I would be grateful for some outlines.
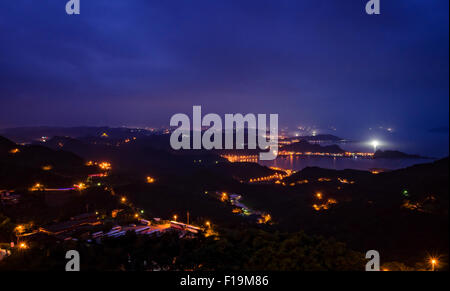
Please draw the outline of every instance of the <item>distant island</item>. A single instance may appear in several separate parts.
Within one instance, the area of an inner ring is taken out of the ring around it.
[[[412,154],[408,154],[398,151],[393,151],[389,150],[383,151],[378,149],[375,153],[374,158],[377,159],[431,159],[433,158]]]

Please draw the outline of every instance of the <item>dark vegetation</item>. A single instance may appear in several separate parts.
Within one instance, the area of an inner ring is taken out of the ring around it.
[[[136,236],[133,232],[122,238],[103,240],[101,244],[88,244],[81,242],[68,242],[51,246],[35,244],[25,252],[18,252],[6,259],[0,266],[0,270],[52,270],[57,271],[64,270],[66,260],[61,260],[68,250],[75,249],[80,252],[82,270],[89,271],[108,270],[112,271],[125,270],[139,271],[148,270],[246,271],[272,270],[277,271],[292,271],[363,270],[365,261],[362,254],[347,249],[344,244],[318,237],[308,236],[301,232],[292,234],[272,233],[261,230],[247,229],[245,230],[223,230],[220,239],[200,237],[193,239],[180,239],[176,233],[167,233],[161,237],[150,237]]]

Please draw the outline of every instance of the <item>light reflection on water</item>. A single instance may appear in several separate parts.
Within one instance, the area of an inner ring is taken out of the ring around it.
[[[286,169],[290,169],[299,171],[307,167],[317,167],[338,170],[350,169],[363,170],[368,170],[376,168],[379,169],[393,170],[408,167],[416,164],[429,163],[433,161],[429,159],[368,159],[364,158],[322,157],[300,156],[282,156],[273,161],[260,161],[259,164],[270,167],[276,167]]]

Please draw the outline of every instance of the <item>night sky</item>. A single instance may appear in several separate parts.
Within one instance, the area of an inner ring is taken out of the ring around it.
[[[448,154],[449,92],[449,0],[381,0],[382,15],[370,16],[365,13],[365,0],[81,0],[81,16],[68,16],[65,12],[66,0],[0,0],[0,128],[31,125],[154,126],[168,125],[171,115],[180,112],[191,112],[193,105],[202,105],[204,113],[280,113],[280,123],[293,129],[300,125],[315,126],[324,133],[332,126],[342,137],[364,139],[383,134],[383,128],[393,127],[393,132],[382,137],[393,143],[409,144],[409,152],[430,150],[439,155]]]

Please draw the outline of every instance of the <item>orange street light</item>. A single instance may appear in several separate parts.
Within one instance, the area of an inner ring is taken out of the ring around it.
[[[21,151],[17,148],[10,150],[11,155],[12,154],[16,154],[20,152]]]
[[[178,216],[176,215],[173,216],[174,221],[177,221]]]
[[[77,183],[79,184],[75,184],[74,187],[81,191],[86,189],[86,185],[83,183]]]
[[[432,266],[432,271],[435,271],[435,268],[438,263],[437,259],[433,258],[432,259],[431,257],[430,262]]]

